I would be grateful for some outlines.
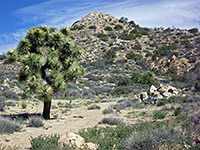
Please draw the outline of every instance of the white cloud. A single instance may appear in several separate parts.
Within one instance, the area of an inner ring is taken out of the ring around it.
[[[134,20],[138,24],[142,26],[151,27],[170,27],[174,26],[178,28],[189,28],[196,27],[200,29],[200,0],[114,0],[80,0],[48,0],[50,1],[43,2],[39,4],[26,7],[16,10],[15,15],[19,16],[23,21],[25,23],[29,22],[33,22],[39,25],[44,25],[56,27],[58,28],[62,26],[70,26],[74,22],[79,19],[80,19],[92,11],[99,11],[110,14],[118,18],[125,16],[129,18],[129,20]],[[13,47],[14,44],[25,36],[25,32],[22,34],[18,32],[14,33],[0,36],[0,52],[7,50]]]

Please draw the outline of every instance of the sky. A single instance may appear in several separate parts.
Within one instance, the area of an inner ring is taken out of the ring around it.
[[[143,27],[147,27],[152,28],[156,27],[173,28],[188,29],[196,27],[200,30],[200,0],[0,0],[0,54],[4,54],[10,49],[16,49],[18,42],[24,38],[29,28],[35,26],[47,25],[49,27],[54,27],[59,28],[63,26],[69,27],[76,21],[87,15],[89,13],[93,11],[99,11],[103,13],[110,14],[117,18],[126,17],[131,20]]]

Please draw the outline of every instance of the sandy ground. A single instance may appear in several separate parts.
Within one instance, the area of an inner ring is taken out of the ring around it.
[[[110,115],[102,115],[102,111],[107,108],[111,105],[116,104],[116,100],[114,103],[113,101],[105,103],[95,103],[102,108],[101,109],[89,110],[88,109],[89,106],[93,105],[95,100],[73,100],[71,104],[72,104],[73,108],[65,108],[61,106],[71,101],[68,100],[52,100],[51,117],[52,119],[48,120],[44,120],[44,126],[39,128],[28,127],[24,124],[22,129],[20,132],[16,132],[12,134],[6,134],[0,135],[0,143],[4,146],[9,146],[14,147],[16,146],[18,150],[30,149],[31,145],[30,144],[30,137],[37,137],[40,135],[46,135],[57,134],[62,135],[66,134],[70,132],[77,132],[82,129],[97,126],[105,126],[98,124],[103,118]],[[115,113],[115,117],[119,117],[123,119],[127,123],[133,124],[138,122],[142,120],[143,121],[148,121],[152,119],[152,115],[154,110],[163,108],[162,107],[152,106],[147,106],[140,108],[128,108],[123,110],[119,113]],[[4,112],[0,112],[0,115],[16,114],[25,113],[41,113],[43,108],[43,103],[39,101],[29,100],[25,101],[27,105],[26,109],[22,109],[22,101],[17,101],[17,105],[15,106],[6,107]],[[145,115],[141,113],[146,112]],[[168,106],[169,108],[172,106]],[[57,116],[57,118],[54,117]],[[78,117],[81,116],[81,118]]]
[[[57,114],[59,118],[55,118],[50,120],[44,120],[44,126],[39,128],[27,127],[25,124],[21,132],[16,132],[12,134],[8,134],[0,135],[0,143],[4,145],[5,146],[7,145],[13,147],[15,146],[18,147],[17,149],[21,150],[30,148],[30,137],[36,137],[42,134],[43,135],[47,135],[56,134],[63,135],[68,133],[69,132],[76,132],[80,130],[80,129],[92,127],[98,125],[98,122],[103,118],[102,111],[110,105],[114,103],[113,102],[109,103],[101,103],[97,104],[102,108],[100,110],[94,109],[96,110],[89,110],[87,109],[89,105],[87,106],[82,103],[83,105],[77,102],[75,102],[77,106],[76,107],[78,108],[72,108],[68,111],[64,113],[60,111],[64,110],[59,107],[55,109],[51,109],[51,114]],[[20,100],[17,105],[19,106],[12,107],[6,108],[5,112],[0,114],[8,114],[27,113],[25,112],[34,113],[41,113],[43,106],[42,102],[28,102],[27,100],[27,107],[26,109],[22,109],[20,105]],[[66,100],[53,100],[53,101],[52,105],[56,106],[58,102],[61,103],[66,103]],[[84,118],[76,118],[73,116],[81,116]],[[55,117],[51,115],[51,118]],[[82,100],[82,102],[87,102]]]

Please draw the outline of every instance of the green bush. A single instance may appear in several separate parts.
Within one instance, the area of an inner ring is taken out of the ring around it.
[[[40,127],[44,125],[42,119],[43,118],[37,117],[30,117],[28,121],[28,126],[31,127]]]
[[[88,110],[92,110],[96,109],[100,110],[100,106],[96,105],[91,105],[93,106],[88,107]]]
[[[111,90],[111,95],[119,96],[120,95],[127,95],[133,92],[133,88],[129,86],[116,86],[112,92]]]
[[[117,85],[120,86],[126,86],[131,85],[132,82],[130,78],[125,76],[123,77],[118,81]]]
[[[108,26],[107,25],[104,29],[104,30],[109,31],[113,31],[112,27]]]
[[[117,24],[114,28],[115,30],[119,30],[123,29],[123,26],[122,26],[118,24],[118,26]]]
[[[123,125],[124,124],[122,120],[120,118],[116,118],[111,117],[107,118],[103,118],[101,122],[102,124],[115,125]]]
[[[175,102],[176,98],[174,97],[170,97],[169,99],[165,99],[161,101],[159,101],[157,102],[157,106],[163,106],[169,103]]]
[[[119,36],[120,39],[125,40],[132,40],[133,39],[132,35],[123,34]]]
[[[85,26],[83,25],[79,26],[75,26],[69,30],[80,30],[84,29]]]
[[[153,114],[153,118],[156,119],[164,119],[166,115],[166,113],[162,111],[154,111]]]
[[[143,58],[143,56],[142,55],[136,54],[132,51],[128,53],[124,56],[128,59],[130,59],[139,60]]]
[[[200,44],[200,38],[196,38],[195,40],[196,44]]]
[[[145,150],[156,149],[160,149],[160,146],[161,148],[163,144],[173,145],[172,144],[171,140],[172,141],[175,143],[175,142],[180,140],[181,136],[181,134],[173,129],[171,128],[166,127],[162,127],[162,128],[155,129],[151,129],[144,132],[135,133],[131,136],[133,137],[128,138],[125,143],[125,150]]]
[[[104,112],[101,113],[105,114],[109,114],[113,113],[113,109],[112,108],[108,108],[102,111]]]
[[[126,17],[121,17],[119,20],[119,22],[123,23],[127,23],[128,22],[128,18]]]
[[[191,33],[198,33],[198,28],[193,28],[191,29],[187,30]]]
[[[116,59],[116,50],[112,49],[114,50],[111,49],[107,51],[106,52],[104,56],[102,56],[106,59],[108,60],[106,61],[113,62],[114,60],[115,57]]]
[[[158,84],[153,78],[153,74],[151,73],[147,73],[146,75],[142,75],[138,73],[134,72],[133,72],[131,76],[131,80],[135,83],[146,84],[150,86],[153,85],[157,86]]]
[[[135,50],[141,50],[142,48],[140,44],[136,44],[133,48]]]
[[[7,133],[19,132],[22,128],[22,126],[14,121],[12,121],[12,120],[0,117],[0,134]]]
[[[179,107],[175,109],[174,114],[176,116],[178,116],[182,111],[180,107]]]
[[[1,94],[8,99],[11,99],[18,100],[19,98],[18,94],[14,92],[10,91],[5,91]]]
[[[31,137],[31,150],[75,150],[78,148],[74,145],[69,145],[63,144],[58,142],[60,138],[60,136],[59,135],[55,135],[45,136],[41,135],[35,138]]]
[[[99,38],[103,41],[108,41],[108,36],[102,33],[100,33],[96,36]]]
[[[113,43],[111,43],[110,42],[109,47],[113,46]]]
[[[177,70],[174,68],[168,68],[168,69],[167,73],[170,74],[177,74]]]
[[[26,102],[23,101],[21,105],[22,107],[22,109],[26,109],[27,105]]]
[[[47,137],[40,135],[42,136],[39,136],[35,138],[32,138],[31,136],[31,150],[60,150],[59,147],[59,145],[58,141],[60,137],[61,136],[56,135],[46,136]]]
[[[96,29],[96,26],[94,25],[90,26],[89,25],[89,29]]]

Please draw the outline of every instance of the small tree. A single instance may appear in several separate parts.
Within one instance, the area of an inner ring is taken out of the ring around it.
[[[61,91],[67,91],[67,82],[70,81],[75,80],[81,76],[84,72],[83,68],[78,64],[77,59],[81,56],[83,49],[77,46],[74,40],[69,37],[70,32],[68,28],[64,27],[59,31],[54,28],[48,28],[45,26],[41,27],[33,27],[29,29],[25,38],[18,43],[18,47],[14,50],[8,50],[7,55],[8,59],[13,62],[16,61],[20,62],[22,65],[21,69],[19,73],[19,81],[25,82],[27,87],[25,93],[36,93],[39,97],[44,103],[43,116],[46,120],[50,118],[50,112],[52,95],[56,92]]]

